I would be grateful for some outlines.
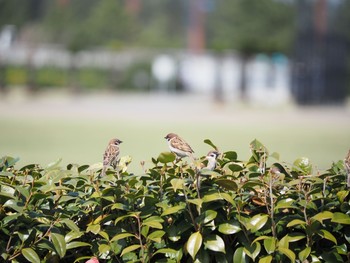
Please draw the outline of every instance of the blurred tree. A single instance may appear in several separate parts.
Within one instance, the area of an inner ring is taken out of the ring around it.
[[[188,0],[172,1],[174,0],[154,0],[150,1],[142,1],[142,8],[139,17],[140,30],[138,38],[138,45],[143,45],[149,47],[163,47],[177,48],[181,47],[184,48],[186,44],[186,5]]]
[[[39,19],[42,14],[42,0],[28,0],[24,1],[18,0],[0,0],[0,28],[5,25],[11,24],[20,27],[29,21]]]
[[[119,47],[129,42],[135,35],[135,25],[132,20],[125,10],[123,1],[107,0],[102,1],[84,0],[66,1],[63,5],[61,1],[54,1],[52,0],[44,22],[47,30],[51,36],[51,40],[66,44],[69,49],[73,51],[95,46],[102,46]]]
[[[270,53],[277,52],[290,53],[293,42],[295,11],[295,6],[284,2],[272,0],[234,0],[230,1],[220,0],[216,0],[216,10],[208,15],[207,24],[207,46],[215,50],[228,50],[233,49],[239,51],[242,56],[242,77],[241,88],[242,99],[245,100],[246,90],[246,85],[245,78],[247,61],[251,55],[259,52]]]

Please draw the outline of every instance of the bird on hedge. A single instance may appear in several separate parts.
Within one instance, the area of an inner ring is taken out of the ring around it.
[[[208,162],[206,166],[205,167],[203,163],[201,169],[207,169],[213,171],[216,167],[217,163],[217,159],[220,154],[219,152],[215,150],[210,150],[212,151],[209,151],[205,158]],[[199,197],[199,191],[201,184],[200,179],[201,181],[201,170],[197,170],[196,175],[196,186],[198,194]]]
[[[119,155],[120,151],[119,146],[122,142],[122,141],[116,138],[114,138],[110,140],[106,149],[103,156],[103,165],[102,176],[104,176],[108,167],[108,166],[112,166],[115,169],[119,161]]]
[[[207,166],[203,168],[205,168],[213,171],[216,167],[217,161],[217,159],[220,154],[218,151],[214,150],[210,151],[209,151],[206,157],[204,158],[208,160]]]
[[[189,157],[193,160],[194,160],[193,154],[194,152],[190,145],[179,136],[178,135],[173,133],[170,133],[166,135],[165,138],[167,140],[170,151],[174,153],[178,158]]]

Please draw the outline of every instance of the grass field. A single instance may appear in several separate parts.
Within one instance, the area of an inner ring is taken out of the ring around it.
[[[210,150],[209,146],[203,143],[203,139],[210,139],[223,151],[232,150],[237,151],[239,158],[245,161],[249,156],[249,143],[255,138],[263,142],[270,151],[279,153],[281,161],[291,163],[297,158],[303,156],[309,157],[312,163],[319,169],[327,169],[333,161],[343,159],[350,147],[350,107],[316,108],[298,108],[291,106],[271,109],[254,108],[227,103],[223,105],[217,105],[207,98],[195,96],[135,95],[106,94],[97,96],[85,95],[81,97],[61,96],[40,96],[32,98],[20,97],[10,97],[0,98],[0,156],[9,155],[20,158],[19,166],[30,163],[38,163],[44,166],[62,157],[62,165],[70,163],[89,164],[100,162],[108,140],[114,136],[122,140],[121,155],[130,155],[133,159],[131,170],[137,173],[141,171],[139,161],[146,161],[146,167],[150,165],[151,157],[157,157],[160,152],[168,150],[164,136],[170,132],[176,132],[189,142],[198,157],[204,155]]]

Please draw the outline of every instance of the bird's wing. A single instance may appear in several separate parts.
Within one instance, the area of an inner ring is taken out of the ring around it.
[[[114,163],[119,154],[119,147],[109,145],[106,150],[104,154],[103,165],[109,165]]]
[[[189,144],[184,141],[184,140],[179,137],[174,137],[171,141],[173,147],[183,151],[185,152],[194,153],[193,149],[191,148]]]

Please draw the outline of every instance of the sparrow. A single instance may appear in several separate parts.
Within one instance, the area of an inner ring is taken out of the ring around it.
[[[204,158],[208,160],[208,162],[206,166],[205,167],[203,164],[202,169],[207,169],[213,171],[216,167],[217,161],[217,157],[218,157],[220,153],[218,151],[212,150],[213,151],[209,151],[206,157]],[[201,171],[197,171],[196,176],[196,186],[198,197],[200,197],[199,188],[200,190],[201,182]]]
[[[187,156],[192,158],[193,160],[193,155],[194,151],[193,150],[187,142],[186,142],[180,137],[176,134],[172,133],[168,133],[164,138],[167,140],[169,148],[171,152],[175,153],[178,158],[182,158]]]
[[[116,138],[114,138],[110,140],[106,149],[103,156],[103,167],[102,176],[104,176],[108,167],[108,166],[112,166],[115,170],[117,163],[118,165],[119,157],[118,159],[119,153],[120,151],[119,146],[122,142],[122,141]]]
[[[212,150],[213,151],[209,151],[206,157],[204,158],[208,160],[207,166],[203,168],[205,168],[213,171],[216,167],[217,161],[217,157],[218,157],[220,153],[218,151]]]

